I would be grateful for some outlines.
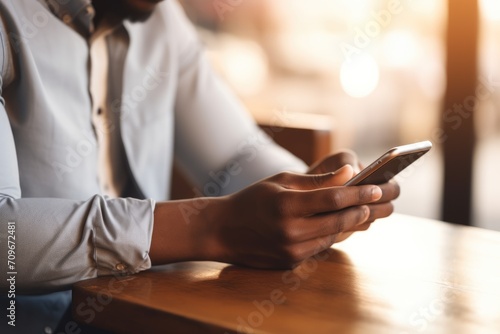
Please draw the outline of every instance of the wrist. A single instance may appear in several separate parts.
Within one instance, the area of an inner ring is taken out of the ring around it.
[[[181,201],[161,202],[157,203],[154,214],[154,225],[150,251],[151,262],[155,265],[186,261],[220,261],[222,252],[221,244],[218,237],[221,230],[217,228],[224,217],[225,198],[199,198]]]
[[[221,262],[224,262],[226,251],[224,244],[221,240],[224,231],[222,226],[225,226],[225,220],[230,216],[228,200],[228,195],[223,197],[211,198],[205,208],[201,209],[199,215],[202,221],[202,227],[196,230],[197,235],[196,239],[199,240],[199,246],[197,249],[201,260]]]

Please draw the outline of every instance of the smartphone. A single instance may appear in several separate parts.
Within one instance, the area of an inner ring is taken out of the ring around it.
[[[395,147],[389,150],[379,158],[347,182],[344,186],[349,186],[373,184],[382,184],[387,182],[426,153],[432,148],[432,143],[428,141],[421,142]]]

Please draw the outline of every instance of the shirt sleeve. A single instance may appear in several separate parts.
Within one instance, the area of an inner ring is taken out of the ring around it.
[[[171,2],[171,10],[176,30],[179,62],[178,85],[176,100],[176,157],[179,164],[187,173],[193,182],[208,196],[222,195],[236,191],[258,180],[283,171],[306,172],[307,166],[303,162],[276,144],[259,128],[233,93],[215,74],[210,65],[195,31],[176,2]]]
[[[6,75],[9,64],[5,43],[0,44],[0,135],[0,290],[7,290],[9,282],[7,278],[15,277],[16,293],[41,292],[66,288],[74,282],[102,275],[122,275],[131,274],[150,268],[149,250],[153,224],[154,201],[150,200],[120,199],[110,199],[97,195],[85,201],[47,198],[22,198],[14,138],[2,95],[2,89],[6,84],[2,78]],[[2,42],[5,35],[0,28],[0,38]]]

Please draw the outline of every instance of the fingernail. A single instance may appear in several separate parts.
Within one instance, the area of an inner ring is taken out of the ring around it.
[[[365,205],[366,206],[363,206],[364,219],[358,224],[362,224],[365,223],[368,219],[370,215],[370,211],[369,207]]]
[[[375,201],[379,200],[382,196],[382,191],[380,187],[375,187],[377,186],[373,187],[372,188],[371,192],[372,190],[371,196],[372,194],[372,200]]]
[[[363,224],[367,221],[370,216],[370,209],[366,204],[365,206],[365,219],[363,220]]]
[[[341,167],[334,172],[334,174],[336,174],[340,173],[344,170],[350,168],[351,168],[353,167],[349,165],[345,165]]]

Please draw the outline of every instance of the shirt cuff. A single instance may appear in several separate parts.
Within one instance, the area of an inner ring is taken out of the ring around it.
[[[151,268],[151,261],[149,255],[153,226],[153,220],[155,203],[152,199],[144,200],[140,200],[129,198],[106,199],[102,197],[97,197],[96,200],[102,215],[96,215],[93,224],[93,235],[94,252],[93,257],[96,264],[97,272],[97,276],[110,275],[129,275]]]

